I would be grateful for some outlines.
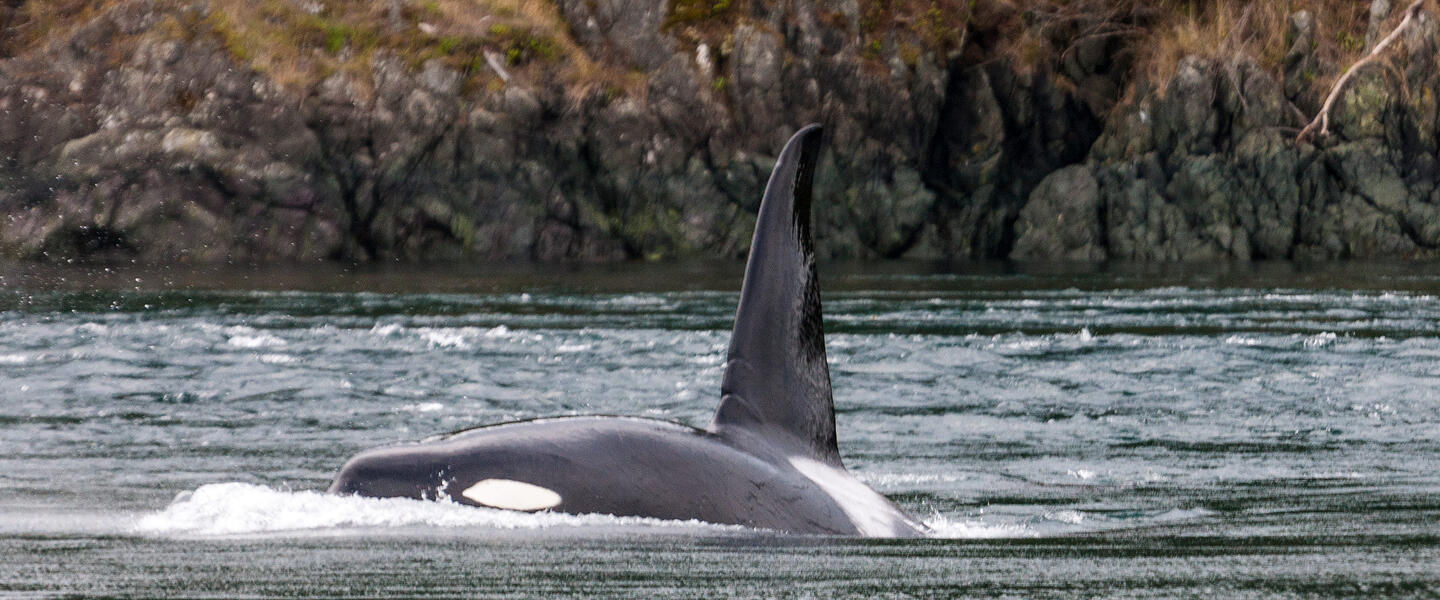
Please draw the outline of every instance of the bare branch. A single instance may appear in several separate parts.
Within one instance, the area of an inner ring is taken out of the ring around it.
[[[1338,99],[1346,84],[1360,68],[1374,62],[1377,58],[1416,18],[1425,0],[1415,0],[1405,11],[1405,16],[1392,32],[1373,48],[1370,53],[1350,66],[1334,85],[1316,117],[1307,124],[1295,138],[1296,142],[1302,141],[1313,133],[1318,126],[1320,136],[1328,135],[1329,114],[1334,104]]]

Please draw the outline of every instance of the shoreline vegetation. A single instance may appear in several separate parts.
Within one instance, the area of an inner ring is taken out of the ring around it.
[[[875,258],[1172,261],[1440,258],[1440,22],[1437,2],[1350,1],[844,0],[829,2],[554,0],[11,0],[0,9],[0,257],[47,261],[120,258],[157,263],[296,260],[595,261],[743,257],[766,176],[784,139],[805,122],[822,122],[828,137],[816,182],[816,243],[826,258]]]

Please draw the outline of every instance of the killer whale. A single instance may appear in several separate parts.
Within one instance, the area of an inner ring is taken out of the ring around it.
[[[345,462],[329,489],[332,494],[450,500],[462,504],[523,511],[547,510],[580,514],[593,513],[734,524],[792,533],[900,537],[923,536],[926,527],[854,477],[844,467],[837,446],[831,385],[826,358],[810,216],[812,185],[822,134],[820,125],[810,125],[795,133],[781,152],[762,197],[724,370],[719,406],[708,429],[649,419],[601,416],[542,419],[485,426],[411,443],[367,450]]]

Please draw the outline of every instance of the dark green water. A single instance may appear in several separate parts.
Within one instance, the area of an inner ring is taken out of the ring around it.
[[[842,455],[854,473],[934,527],[937,537],[913,542],[800,537],[701,524],[548,514],[528,515],[429,503],[328,497],[320,494],[340,462],[361,449],[481,424],[548,415],[623,414],[705,425],[713,408],[742,266],[733,263],[591,266],[198,269],[0,266],[0,595],[27,597],[1032,597],[1436,597],[1440,582],[1440,266],[1406,264],[1111,267],[897,264],[821,266]]]

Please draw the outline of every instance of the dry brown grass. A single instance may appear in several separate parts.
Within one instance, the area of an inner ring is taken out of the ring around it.
[[[595,64],[574,41],[552,2],[537,0],[324,0],[212,0],[209,24],[234,56],[286,87],[300,90],[338,71],[350,73],[361,86],[370,80],[366,76],[376,52],[390,52],[417,66],[427,60],[439,60],[463,73],[471,86],[500,87],[500,78],[484,59],[487,52],[499,56],[508,76],[556,78],[571,85],[590,85],[616,78]]]
[[[1130,70],[1126,78],[1163,86],[1182,57],[1193,54],[1222,59],[1244,53],[1277,73],[1293,40],[1288,39],[1288,16],[1301,9],[1316,15],[1315,55],[1325,67],[1312,75],[1314,89],[1323,90],[1362,52],[1370,2],[1359,0],[900,0],[858,0],[858,12],[847,16],[820,6],[818,15],[825,25],[859,32],[862,56],[877,60],[894,54],[911,63],[924,51],[946,56],[962,50],[967,64],[1004,59],[1021,70],[1053,67],[1084,40],[1103,37],[1121,40]],[[212,33],[238,61],[264,72],[286,88],[302,90],[335,72],[351,72],[362,85],[376,52],[391,52],[415,65],[436,58],[465,74],[468,85],[494,89],[503,85],[483,57],[488,52],[500,55],[508,73],[524,80],[561,82],[576,95],[602,88],[617,93],[641,94],[645,75],[592,58],[575,42],[552,0],[209,0],[209,15],[199,27]],[[64,32],[123,0],[28,0],[0,15],[0,55],[21,53],[49,40],[64,39]],[[706,42],[722,64],[728,35],[753,12],[752,0],[670,0],[665,28],[670,34],[693,45]]]
[[[1183,57],[1192,55],[1226,61],[1240,55],[1253,57],[1261,67],[1280,76],[1285,57],[1293,42],[1289,34],[1289,17],[1302,9],[1316,17],[1313,56],[1321,67],[1307,73],[1313,95],[1322,95],[1344,68],[1358,58],[1363,50],[1369,19],[1369,1],[1353,0],[999,0],[978,3],[969,20],[971,34],[977,37],[967,50],[967,62],[1005,60],[1021,71],[1052,68],[1083,41],[1099,37],[1117,38],[1129,63],[1127,96],[1133,96],[1140,82],[1162,90]],[[1399,13],[1404,6],[1395,6],[1392,11]]]
[[[899,43],[917,43],[918,47],[935,51],[943,55],[960,47],[964,41],[966,28],[980,3],[972,0],[861,0],[860,5],[860,21],[858,25],[862,36],[871,46],[878,41],[883,45],[887,37],[899,37],[905,40]]]
[[[0,57],[14,56],[32,49],[53,37],[93,18],[107,3],[103,0],[30,0],[16,5],[6,2],[0,5]]]
[[[1211,0],[1207,2],[1164,0],[1157,5],[1163,17],[1139,43],[1146,49],[1143,60],[1138,64],[1139,74],[1151,82],[1167,82],[1182,57],[1192,55],[1226,60],[1240,53],[1252,57],[1264,68],[1278,73],[1293,41],[1289,36],[1289,17],[1302,9],[1315,16],[1314,56],[1323,64],[1347,64],[1357,58],[1363,50],[1368,20],[1368,3],[1352,0],[1271,0],[1256,2],[1237,0]],[[1337,73],[1316,73],[1312,80],[1316,90],[1326,87]]]
[[[1082,43],[1092,40],[1111,40],[1134,41],[1144,34],[1147,26],[1155,20],[1157,12],[1148,3],[1132,0],[1000,0],[991,2],[970,2],[971,13],[968,17],[968,33],[972,38],[965,49],[966,62],[1005,61],[1020,72],[1051,68],[1062,61]]]
[[[160,0],[155,10],[170,11],[153,34],[177,37],[213,35],[238,62],[264,73],[283,87],[300,92],[336,72],[349,72],[362,88],[370,81],[369,70],[377,52],[388,52],[416,66],[435,58],[464,74],[467,87],[499,88],[504,84],[485,59],[486,52],[497,55],[507,74],[517,78],[561,82],[573,90],[590,90],[600,86],[623,93],[637,87],[635,76],[596,63],[573,39],[552,0],[208,0],[208,13],[201,22],[179,22],[183,1]],[[0,13],[0,57],[30,52],[48,40],[64,40],[70,31],[126,0],[27,0]]]

